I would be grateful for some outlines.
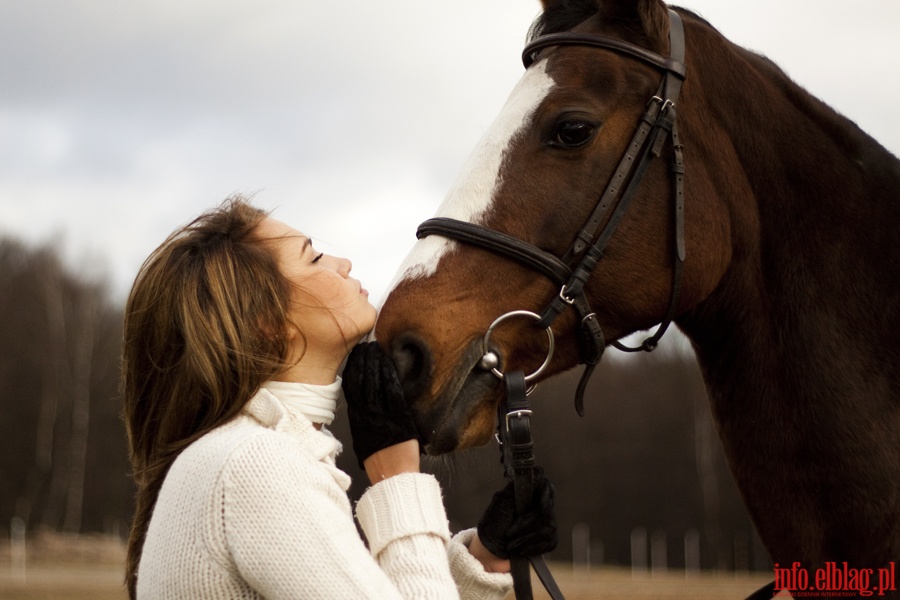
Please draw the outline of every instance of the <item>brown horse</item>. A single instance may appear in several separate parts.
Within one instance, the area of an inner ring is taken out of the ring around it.
[[[798,562],[809,569],[846,561],[851,568],[883,569],[900,557],[900,289],[894,231],[900,221],[900,161],[859,128],[796,85],[772,61],[732,44],[700,17],[679,8],[684,25],[686,76],[676,109],[686,162],[684,235],[686,256],[675,322],[692,342],[706,381],[711,407],[730,465],[750,513],[774,561],[783,567]],[[598,201],[660,81],[659,69],[621,53],[576,44],[542,48],[470,159],[438,213],[506,233],[562,258]],[[517,261],[434,234],[419,241],[402,268],[379,317],[376,337],[393,352],[430,454],[486,443],[494,432],[501,382],[480,364],[484,333],[497,316],[520,308],[540,312],[560,291],[557,285]],[[652,162],[585,289],[607,342],[660,323],[668,309],[673,277],[672,175],[664,159]],[[669,56],[668,8],[659,0],[546,0],[532,35],[568,31],[609,36]],[[546,357],[547,336],[526,318],[504,321],[490,338],[505,367],[533,371]],[[567,310],[552,324],[558,345],[545,377],[579,364],[575,313]]]

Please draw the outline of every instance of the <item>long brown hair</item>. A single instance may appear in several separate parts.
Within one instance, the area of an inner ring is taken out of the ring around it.
[[[255,227],[268,215],[243,197],[233,197],[172,233],[143,263],[126,304],[122,376],[124,414],[134,478],[137,485],[136,511],[129,539],[126,566],[126,581],[131,599],[135,597],[137,568],[152,512],[166,474],[181,451],[204,434],[235,417],[261,385],[284,368],[289,351],[284,332],[289,321],[291,286],[280,274],[275,257],[267,245],[254,236]]]

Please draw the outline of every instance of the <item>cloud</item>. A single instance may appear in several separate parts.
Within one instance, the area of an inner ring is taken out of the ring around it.
[[[104,255],[116,290],[123,295],[143,258],[175,227],[234,192],[257,192],[260,204],[277,208],[276,215],[350,256],[377,300],[412,242],[416,224],[434,211],[474,144],[492,120],[523,71],[518,57],[529,23],[539,11],[539,2],[527,0],[458,0],[450,4],[412,0],[310,2],[291,0],[156,0],[152,2],[32,0],[0,3],[0,224],[0,230],[34,241],[63,238],[72,262]],[[893,1],[861,0],[850,15],[835,1],[769,0],[748,5],[701,0],[689,3],[728,36],[770,56],[809,89],[857,121],[895,152],[900,150],[900,127],[893,107],[900,57],[893,31],[900,15]]]

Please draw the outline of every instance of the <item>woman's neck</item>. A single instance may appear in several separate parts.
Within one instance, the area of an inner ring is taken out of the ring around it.
[[[280,381],[313,384],[314,385],[327,385],[332,383],[336,380],[340,365],[307,365],[299,363],[273,377],[273,381]]]
[[[327,351],[316,348],[307,348],[300,359],[296,361],[290,360],[289,367],[273,378],[273,380],[321,385],[327,385],[333,383],[336,379],[347,353],[344,349],[338,349]]]
[[[303,346],[291,349],[295,354],[288,359],[289,367],[271,379],[278,381],[305,383],[317,385],[328,385],[335,381],[347,356],[352,348],[360,340],[356,339],[345,340],[339,347],[323,346]],[[301,355],[299,360],[293,359],[297,354]]]

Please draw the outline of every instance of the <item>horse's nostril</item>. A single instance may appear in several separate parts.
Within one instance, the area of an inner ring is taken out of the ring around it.
[[[392,344],[393,350],[393,358],[405,393],[408,398],[414,397],[423,391],[430,376],[431,366],[431,355],[428,347],[423,340],[414,334],[407,332],[397,337]]]

